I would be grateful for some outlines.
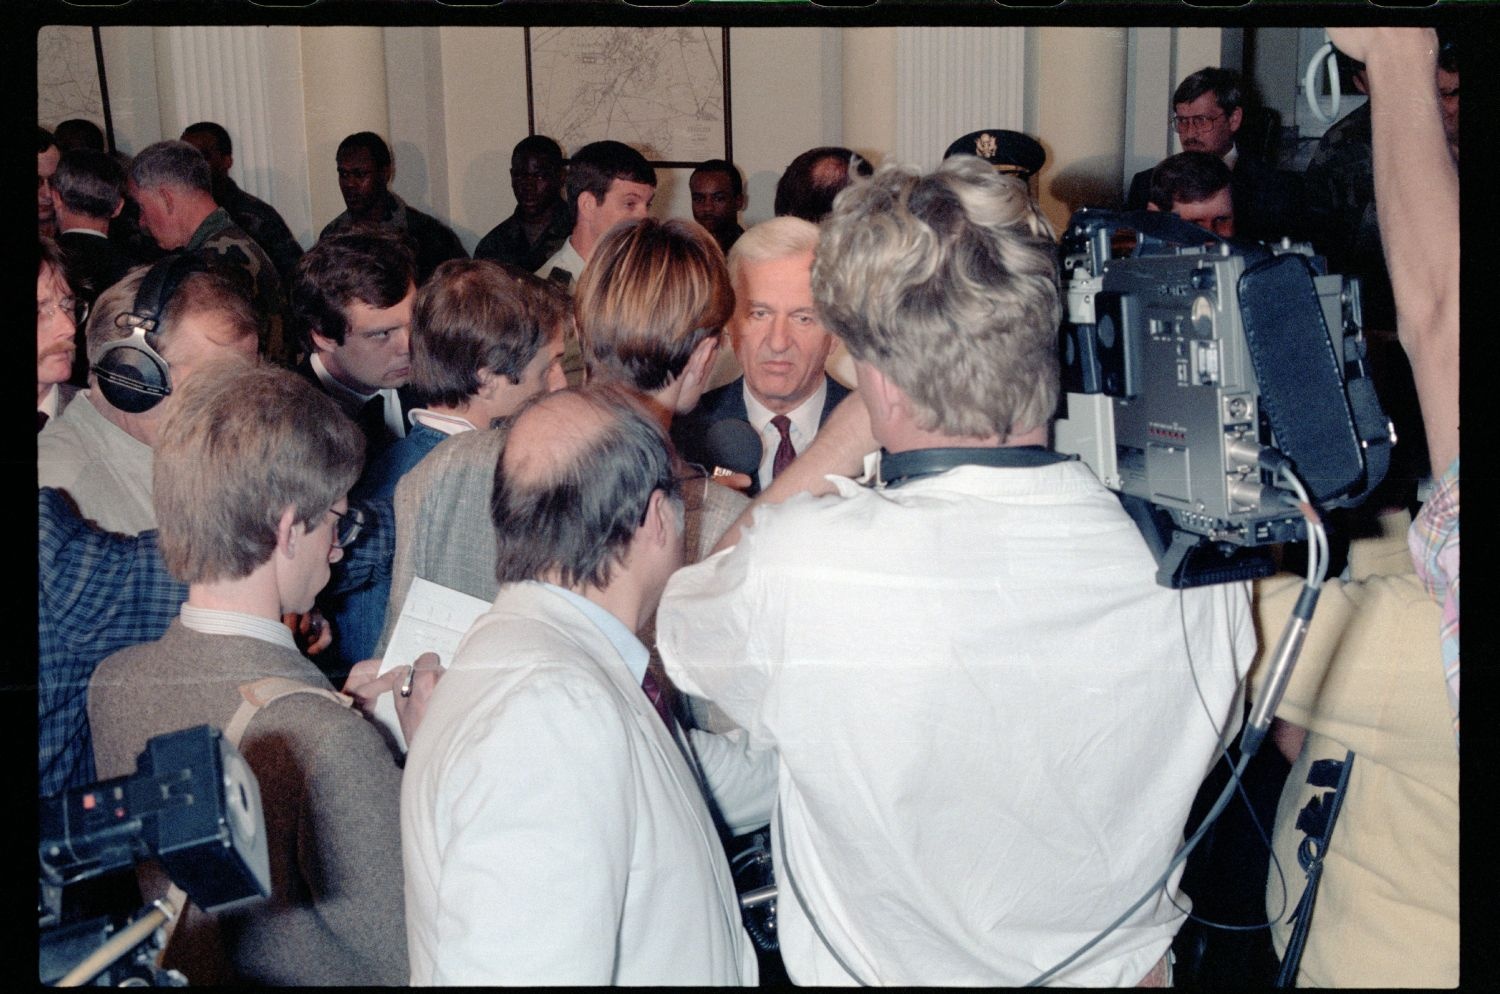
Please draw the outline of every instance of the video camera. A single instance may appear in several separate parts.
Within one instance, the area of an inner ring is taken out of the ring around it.
[[[266,832],[257,779],[237,750],[213,727],[203,725],[150,738],[134,773],[74,789],[40,801],[40,980],[55,984],[72,963],[87,959],[116,929],[105,919],[66,922],[63,912],[63,889],[151,859],[157,859],[172,881],[206,913],[227,910],[270,895],[270,876]],[[146,957],[139,955],[124,971],[134,981],[162,982]],[[84,982],[121,956],[154,941],[151,927],[138,940],[125,942],[117,955],[106,957]],[[116,938],[134,935],[127,928]]]
[[[1327,273],[1324,261],[1304,245],[1230,242],[1169,214],[1082,209],[1073,215],[1061,246],[1068,309],[1059,340],[1064,394],[1055,426],[1055,450],[1078,455],[1123,502],[1157,557],[1159,583],[1176,588],[1269,576],[1276,569],[1267,546],[1306,539],[1306,518],[1271,470],[1284,456],[1316,504],[1325,508],[1357,505],[1384,477],[1394,436],[1366,372],[1357,280]]]

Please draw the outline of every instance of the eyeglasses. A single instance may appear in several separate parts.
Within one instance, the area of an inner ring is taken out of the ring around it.
[[[351,508],[344,512],[329,508],[337,519],[333,543],[335,547],[341,549],[349,547],[360,535],[365,522],[363,512],[357,508]]]
[[[1174,114],[1171,118],[1172,126],[1178,131],[1194,132],[1204,130],[1217,121],[1222,119],[1227,115],[1221,114],[1215,115],[1178,116]]]
[[[72,317],[75,324],[82,324],[86,317],[89,307],[87,302],[72,296],[64,296],[57,299],[44,300],[37,303],[37,316],[38,322],[48,321],[60,311]]]

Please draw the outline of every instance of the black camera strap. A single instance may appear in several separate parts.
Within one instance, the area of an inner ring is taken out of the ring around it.
[[[997,468],[1035,468],[1078,459],[1076,455],[1061,454],[1039,445],[979,448],[960,447],[920,449],[894,453],[881,449],[878,477],[881,487],[896,487],[912,480],[939,474],[959,466],[970,465]]]
[[[1291,917],[1295,923],[1274,985],[1279,988],[1294,986],[1311,921],[1324,862],[1338,815],[1347,790],[1355,754],[1349,750],[1343,760],[1320,759],[1312,763],[1306,782],[1314,786],[1335,788],[1313,796],[1296,818],[1296,828],[1306,833],[1298,848],[1298,861],[1306,872],[1306,886]]]
[[[345,707],[353,706],[353,698],[326,688],[303,683],[287,677],[269,677],[238,686],[242,700],[223,733],[226,741],[237,749],[242,738],[252,719],[261,709],[279,699],[296,694],[312,694],[326,698]],[[165,962],[178,926],[187,915],[190,901],[186,893],[175,883],[170,883],[164,901],[171,909],[163,908],[168,917],[161,949],[157,957],[157,964],[160,968]]]

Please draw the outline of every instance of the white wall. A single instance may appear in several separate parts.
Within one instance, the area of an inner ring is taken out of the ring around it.
[[[305,245],[343,208],[332,160],[339,139],[357,130],[374,130],[391,140],[396,159],[394,189],[414,205],[447,218],[468,249],[515,208],[508,175],[510,148],[527,133],[523,31],[513,27],[310,27],[275,29],[265,42],[267,72],[275,76],[267,98],[279,105],[270,131],[273,199]],[[1118,198],[1128,174],[1173,151],[1167,121],[1171,86],[1190,71],[1220,61],[1220,29],[1027,28],[1026,127],[1049,151],[1036,189],[1049,218],[1061,225],[1078,204]],[[731,28],[731,103],[733,157],[746,175],[749,200],[744,219],[749,224],[771,217],[775,183],[784,167],[802,150],[821,144],[849,145],[878,163],[896,142],[895,29]],[[180,77],[170,49],[152,38],[165,28],[109,27],[102,32],[117,141],[128,153],[178,131],[169,91]],[[686,169],[660,169],[655,216],[691,216]]]

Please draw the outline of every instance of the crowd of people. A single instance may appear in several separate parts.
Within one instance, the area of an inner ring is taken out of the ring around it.
[[[1056,239],[1033,194],[1046,152],[1034,137],[995,128],[960,137],[931,172],[821,146],[796,157],[777,183],[774,219],[742,227],[746,187],[734,163],[710,159],[691,173],[692,219],[652,217],[656,170],[636,148],[606,139],[571,151],[538,134],[519,141],[510,160],[516,208],[468,253],[449,226],[392,193],[391,147],[370,131],[348,135],[335,153],[345,210],[304,250],[276,211],[230,179],[234,145],[222,125],[203,121],[126,159],[78,120],[38,134],[38,773],[43,797],[130,773],[152,736],[202,723],[229,728],[261,788],[271,883],[269,899],[213,915],[191,907],[171,934],[164,961],[198,984],[809,984],[1165,986],[1195,979],[1175,942],[1193,904],[1171,866],[1203,785],[1264,689],[1266,644],[1300,595],[1297,577],[1167,589],[1134,521],[1084,463],[1050,446],[1060,395],[1058,332],[1066,304]],[[1458,983],[1458,66],[1431,30],[1331,30],[1368,103],[1331,129],[1303,174],[1239,148],[1249,97],[1236,72],[1211,66],[1187,76],[1172,95],[1180,152],[1134,177],[1119,202],[1198,224],[1205,242],[1305,240],[1372,295],[1363,317],[1405,456],[1350,529],[1346,570],[1329,581],[1272,736],[1291,769],[1273,812],[1274,873],[1238,884],[1264,894],[1272,943],[1305,985],[1450,985]],[[489,603],[450,656],[382,661],[417,578]],[[1328,761],[1348,764],[1311,928],[1288,923],[1304,877],[1297,853],[1329,804]],[[746,847],[770,853],[777,889],[772,943],[752,942],[737,866]],[[399,744],[371,716],[388,695],[401,729]],[[165,875],[142,868],[142,900],[167,893]]]

